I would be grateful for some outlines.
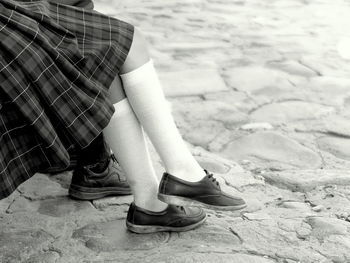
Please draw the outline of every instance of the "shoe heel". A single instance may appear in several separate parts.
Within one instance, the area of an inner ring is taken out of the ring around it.
[[[118,187],[111,188],[111,187],[107,189],[97,188],[90,188],[78,186],[71,184],[71,185],[68,191],[69,196],[70,196],[76,199],[85,200],[94,200],[109,196],[118,195],[128,195],[131,193],[130,189],[125,189]]]
[[[127,221],[126,224],[128,230],[134,233],[141,234],[153,233],[158,232],[165,231],[167,230],[162,230],[162,229],[156,226],[149,226],[135,225]]]
[[[203,224],[206,220],[207,216],[205,214],[205,217],[199,221],[193,224],[187,226],[181,227],[177,227],[157,226],[150,226],[146,225],[146,226],[139,225],[135,225],[127,221],[126,220],[126,225],[128,230],[134,233],[141,234],[147,234],[159,232],[183,232],[188,231],[194,229]]]
[[[88,200],[86,201],[97,199],[100,197],[95,195],[96,194],[87,193],[70,188],[68,192],[69,196],[73,198],[73,199],[84,200]]]

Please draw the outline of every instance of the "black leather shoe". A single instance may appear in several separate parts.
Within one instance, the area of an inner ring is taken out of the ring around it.
[[[117,195],[127,195],[131,194],[131,190],[129,185],[120,166],[113,157],[109,159],[109,163],[105,171],[101,173],[94,173],[87,166],[78,167],[74,170],[71,183],[69,190],[69,195],[74,198],[84,200],[92,200],[101,198],[106,196]]]
[[[203,179],[197,182],[189,182],[178,178],[168,173],[164,173],[159,186],[158,198],[162,201],[170,204],[188,206],[197,206],[217,210],[236,210],[246,208],[246,203],[242,198],[233,196],[223,192],[221,189],[219,184],[213,176],[213,174],[209,174],[207,170],[204,170],[206,175]]]
[[[197,227],[205,222],[206,218],[206,214],[202,209],[198,208],[188,208],[180,206],[170,205],[163,211],[159,212],[154,212],[141,208],[137,206],[133,203],[131,203],[127,216],[126,225],[129,230],[136,233],[150,233],[168,231],[181,232],[191,230]]]

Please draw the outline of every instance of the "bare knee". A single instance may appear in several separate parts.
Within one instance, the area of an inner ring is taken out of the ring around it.
[[[150,60],[149,52],[147,46],[147,42],[144,37],[142,33],[136,28],[135,27],[134,33],[133,40],[127,57],[123,65],[120,70],[121,75],[122,74],[127,73],[136,69],[144,64]]]

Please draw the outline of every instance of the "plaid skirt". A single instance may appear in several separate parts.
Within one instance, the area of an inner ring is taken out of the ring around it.
[[[83,148],[89,145],[101,132],[108,123],[114,111],[113,105],[108,98],[108,89],[126,58],[132,42],[134,29],[130,24],[94,11],[62,4],[52,3],[45,0],[0,0],[0,151],[0,199],[7,197],[22,183],[37,172],[67,167],[70,162],[69,149],[73,147]]]

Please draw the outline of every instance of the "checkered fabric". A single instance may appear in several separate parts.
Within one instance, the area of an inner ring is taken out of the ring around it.
[[[108,88],[125,60],[131,45],[134,29],[132,25],[92,10],[49,2],[45,0],[24,1],[0,0],[0,169],[0,199],[7,197],[22,183],[37,172],[52,168],[68,167],[70,158],[68,152],[71,147],[86,147],[97,137],[108,123],[114,111],[112,104],[108,98]]]

